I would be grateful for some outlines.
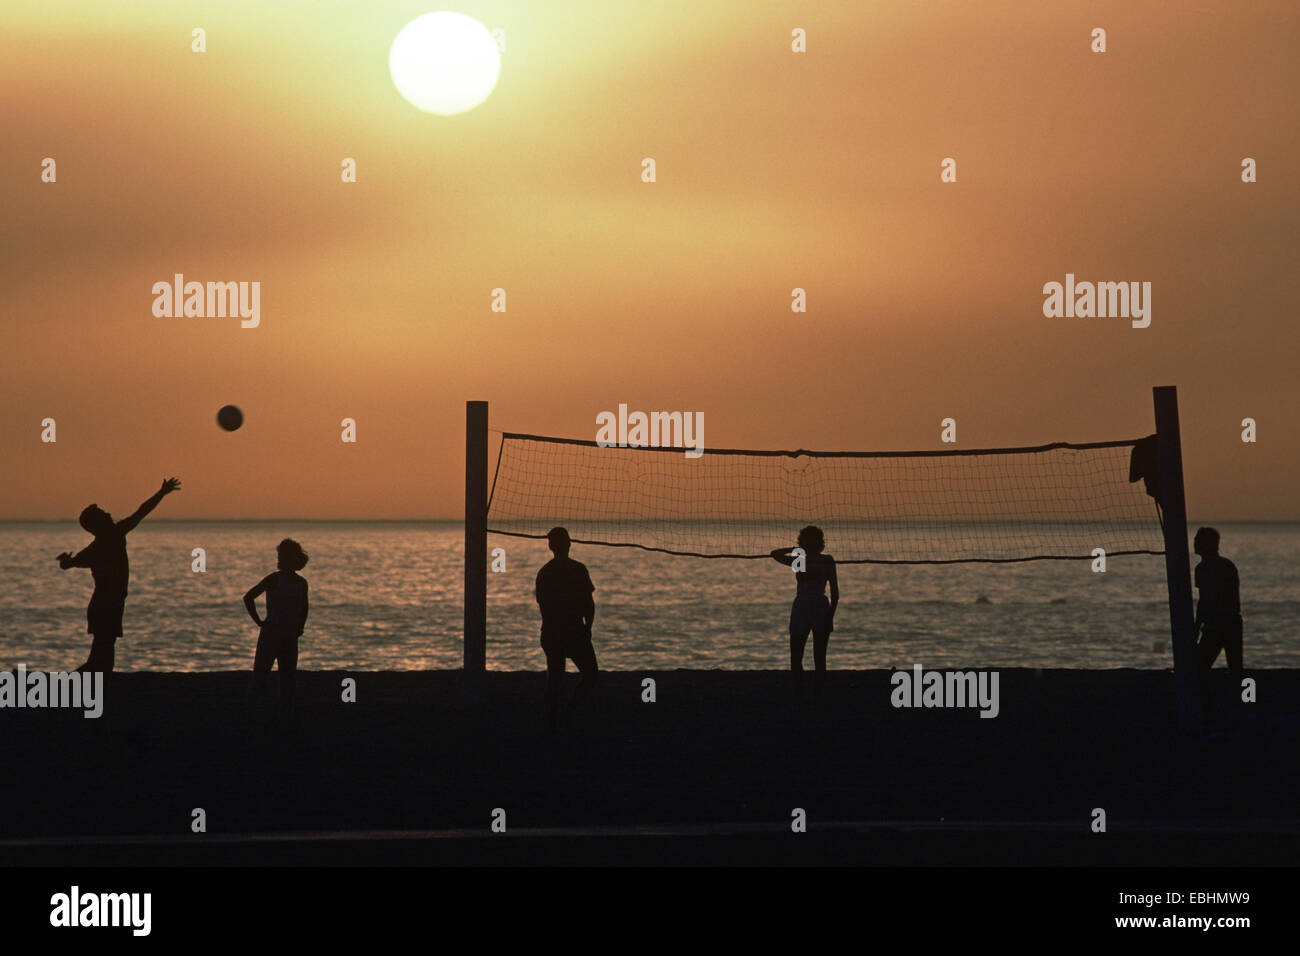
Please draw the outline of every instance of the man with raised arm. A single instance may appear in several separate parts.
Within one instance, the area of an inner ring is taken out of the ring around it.
[[[548,534],[548,544],[555,557],[539,570],[536,580],[535,595],[542,615],[541,644],[546,656],[548,675],[545,696],[546,717],[553,733],[560,718],[559,698],[566,667],[566,659],[572,659],[579,670],[581,679],[564,713],[566,719],[580,701],[593,691],[598,670],[591,634],[595,610],[593,596],[594,589],[586,565],[569,558],[570,538],[566,528],[555,527]]]
[[[126,535],[137,526],[142,519],[154,510],[163,497],[180,487],[180,479],[171,478],[164,480],[160,489],[127,518],[114,522],[111,514],[93,504],[84,509],[79,518],[82,527],[94,536],[92,543],[75,555],[65,552],[57,556],[61,568],[85,567],[91,569],[94,582],[94,589],[87,610],[88,631],[92,636],[92,645],[88,659],[77,671],[110,673],[113,669],[116,639],[121,636],[124,604],[128,589],[129,565],[126,547]]]

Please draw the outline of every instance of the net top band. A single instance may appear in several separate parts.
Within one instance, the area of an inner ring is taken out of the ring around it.
[[[821,451],[802,449],[788,450],[709,448],[698,449],[704,454],[772,457],[851,458],[935,457],[1019,454],[1040,453],[1060,449],[1083,450],[1135,446],[1144,438],[1082,443],[1061,441],[1033,446],[969,449],[938,449],[903,451]],[[603,444],[593,440],[572,439],[502,431],[502,440],[519,440],[601,448],[614,448],[646,452],[666,452],[680,454],[688,449],[683,446],[654,446]]]

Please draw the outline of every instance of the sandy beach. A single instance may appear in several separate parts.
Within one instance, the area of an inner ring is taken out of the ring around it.
[[[3,710],[6,774],[0,788],[0,861],[6,865],[200,863],[439,863],[1292,864],[1300,857],[1300,670],[1255,670],[1260,702],[1231,708],[1225,671],[1215,671],[1218,712],[1206,733],[1184,736],[1174,722],[1173,674],[1165,671],[1002,670],[999,716],[982,720],[975,709],[899,709],[891,706],[889,671],[831,672],[824,703],[795,705],[786,672],[602,672],[595,705],[555,737],[541,723],[541,673],[488,673],[475,701],[464,700],[461,672],[301,672],[298,709],[290,717],[250,711],[242,702],[248,674],[117,674],[110,683],[103,718],[86,720],[79,711]],[[1107,813],[1107,833],[1091,833],[1092,810]],[[207,833],[190,832],[195,807],[205,810]],[[356,679],[357,702],[341,702],[341,683]],[[791,833],[795,807],[807,815],[807,833]],[[641,701],[645,677],[656,680],[656,703]],[[494,809],[505,810],[506,833],[490,831]]]

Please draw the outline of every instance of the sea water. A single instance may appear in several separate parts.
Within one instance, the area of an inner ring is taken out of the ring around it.
[[[192,522],[149,519],[128,537],[132,577],[116,664],[123,671],[212,671],[250,668],[258,631],[241,604],[244,593],[274,568],[276,543],[285,536],[298,539],[309,553],[310,615],[300,646],[300,666],[315,669],[398,670],[459,668],[463,659],[463,530],[459,522]],[[829,647],[834,668],[938,667],[1161,668],[1172,666],[1164,560],[1158,556],[1114,556],[1100,574],[1086,561],[921,566],[843,565],[839,571],[841,601]],[[795,585],[790,569],[769,560],[705,560],[628,549],[574,546],[573,557],[587,564],[596,587],[595,645],[601,666],[614,670],[709,669],[783,669],[789,666],[787,624]],[[59,570],[56,554],[86,546],[89,536],[69,522],[0,522],[0,667],[54,670],[79,665],[89,649],[85,610],[93,585],[87,569]],[[1300,667],[1300,524],[1222,524],[1223,552],[1240,570],[1247,667]],[[536,571],[549,556],[544,541],[489,535],[489,548],[504,548],[506,571],[488,573],[488,667],[495,670],[540,669],[539,622],[533,587]],[[195,548],[204,549],[206,571],[192,571]]]

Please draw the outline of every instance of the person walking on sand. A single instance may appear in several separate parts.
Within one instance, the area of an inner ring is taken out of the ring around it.
[[[180,479],[167,478],[156,493],[142,503],[133,514],[115,523],[111,514],[92,503],[81,512],[78,523],[95,537],[92,543],[74,555],[69,552],[60,553],[57,557],[61,570],[82,566],[91,570],[94,588],[87,610],[87,630],[92,636],[92,644],[87,661],[76,671],[112,673],[115,662],[115,643],[122,633],[125,600],[128,592],[129,564],[125,537],[159,504],[163,497],[180,488]]]
[[[1211,708],[1209,681],[1210,671],[1221,650],[1225,655],[1231,680],[1239,693],[1243,666],[1243,621],[1240,613],[1239,576],[1235,564],[1219,554],[1220,534],[1213,527],[1201,527],[1194,536],[1194,552],[1202,558],[1194,570],[1194,581],[1199,593],[1194,622],[1194,634],[1198,637],[1197,650],[1198,672],[1202,701],[1207,713]]]
[[[308,555],[296,540],[285,538],[277,547],[277,570],[268,575],[246,593],[243,600],[249,614],[260,629],[248,698],[260,700],[269,680],[272,663],[278,662],[281,706],[289,710],[293,709],[298,651],[298,640],[304,630],[309,609],[307,580],[298,573],[308,562]],[[258,618],[255,598],[266,593],[267,618]]]

